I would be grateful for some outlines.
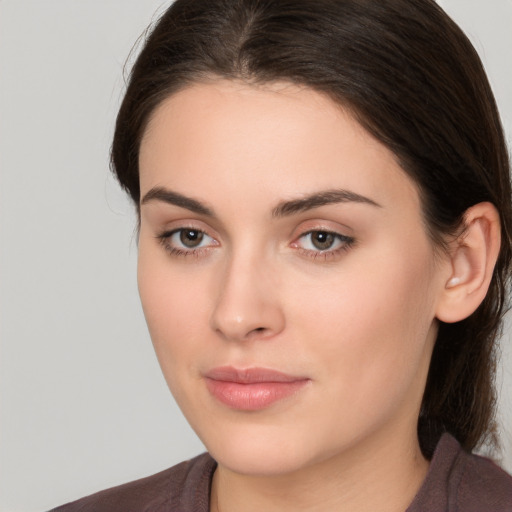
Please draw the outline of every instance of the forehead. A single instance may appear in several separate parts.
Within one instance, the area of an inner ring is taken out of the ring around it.
[[[213,80],[205,83],[195,83],[175,93],[162,102],[152,114],[142,138],[142,149],[148,139],[155,139],[155,130],[162,134],[162,129],[173,132],[174,137],[202,136],[201,127],[207,125],[209,129],[214,126],[217,130],[208,130],[213,142],[216,134],[223,135],[223,143],[227,142],[225,135],[230,135],[229,140],[238,141],[244,136],[247,143],[258,135],[261,139],[272,129],[279,129],[283,136],[273,144],[284,143],[286,135],[291,135],[308,126],[312,129],[331,122],[335,122],[337,117],[344,115],[342,107],[332,101],[328,97],[309,88],[285,82],[277,82],[262,84],[249,84],[244,82],[227,80]],[[259,134],[255,133],[263,128]],[[192,128],[192,133],[187,129]]]
[[[142,195],[153,186],[167,186],[193,196],[199,192],[213,197],[221,187],[225,198],[243,195],[252,198],[257,190],[263,191],[263,198],[284,199],[320,189],[340,187],[374,198],[380,204],[383,198],[391,202],[397,196],[409,195],[413,201],[418,202],[417,188],[399,166],[393,153],[362,128],[352,115],[325,95],[311,89],[287,83],[275,83],[258,86],[232,81],[219,80],[214,82],[194,84],[169,97],[155,110],[145,131],[140,150],[140,175]]]

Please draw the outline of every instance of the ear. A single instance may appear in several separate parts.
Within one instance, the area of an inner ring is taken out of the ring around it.
[[[501,238],[499,214],[492,203],[484,202],[473,206],[465,212],[461,229],[461,234],[450,244],[449,267],[449,276],[446,281],[437,305],[436,317],[443,322],[452,323],[465,319],[475,311],[486,296],[491,280],[500,249]]]

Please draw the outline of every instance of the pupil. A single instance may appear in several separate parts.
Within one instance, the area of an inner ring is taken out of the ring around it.
[[[195,230],[185,229],[180,232],[180,241],[187,247],[194,247],[198,246],[201,242],[204,236],[201,231]]]
[[[334,235],[328,232],[324,232],[318,231],[320,232],[314,232],[312,236],[312,242],[315,247],[320,250],[327,250],[333,245],[334,241]]]

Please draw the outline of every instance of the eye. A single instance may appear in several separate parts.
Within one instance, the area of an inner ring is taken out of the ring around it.
[[[316,249],[322,251],[332,249],[338,241],[335,234],[330,232],[320,231],[314,231],[307,234],[302,237],[306,242],[309,247],[303,247],[310,249]]]
[[[194,228],[186,227],[188,228],[181,228],[166,232],[163,233],[157,237],[168,252],[173,255],[188,255],[193,254],[198,255],[200,251],[206,250],[212,246],[218,245],[218,242],[213,238],[201,230]]]
[[[204,240],[205,236],[204,232],[194,229],[181,229],[173,234],[173,238],[178,237],[180,243],[184,246],[188,248],[195,248],[201,245],[201,242]]]
[[[354,239],[351,237],[337,233],[324,230],[312,230],[300,236],[293,246],[310,253],[336,253],[341,250],[346,250],[354,243]]]

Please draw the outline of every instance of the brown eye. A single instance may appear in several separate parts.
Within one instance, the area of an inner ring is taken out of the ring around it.
[[[180,242],[186,247],[189,248],[194,248],[200,245],[204,237],[204,233],[201,231],[193,229],[181,229],[179,235]]]
[[[312,230],[303,234],[292,246],[298,247],[310,255],[317,255],[322,254],[331,256],[343,250],[347,250],[351,248],[355,241],[354,238],[339,233],[322,230]]]
[[[336,236],[332,233],[323,231],[314,231],[310,233],[311,239],[311,244],[317,249],[321,251],[330,249],[334,244],[336,240]]]
[[[184,227],[161,233],[157,237],[165,251],[174,257],[190,256],[205,257],[209,254],[211,249],[220,246],[219,242],[202,230],[191,227]]]

